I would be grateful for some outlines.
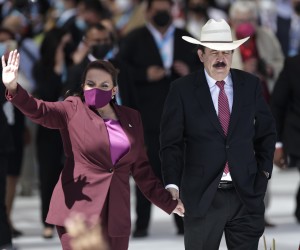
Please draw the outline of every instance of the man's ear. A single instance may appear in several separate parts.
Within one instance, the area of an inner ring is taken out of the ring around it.
[[[199,58],[202,63],[203,63],[203,51],[200,49],[198,49],[197,52]]]

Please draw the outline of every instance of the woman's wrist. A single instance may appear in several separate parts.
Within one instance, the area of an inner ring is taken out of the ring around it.
[[[17,92],[18,84],[17,83],[13,83],[8,87],[6,87],[7,90],[9,95],[13,95],[12,96],[16,94]]]

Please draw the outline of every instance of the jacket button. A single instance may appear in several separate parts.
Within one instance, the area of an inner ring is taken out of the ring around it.
[[[229,149],[229,145],[226,145],[226,149]]]
[[[109,170],[110,173],[114,172],[114,170],[115,169],[111,168]]]

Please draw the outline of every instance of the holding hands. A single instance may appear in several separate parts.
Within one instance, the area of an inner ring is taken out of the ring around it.
[[[11,94],[15,93],[17,88],[18,70],[19,68],[20,56],[17,50],[16,50],[9,52],[9,56],[6,64],[4,54],[2,57],[2,79],[3,83],[7,89]]]
[[[181,200],[179,199],[178,198],[178,203],[176,207],[173,212],[182,217],[184,217],[184,213],[185,211],[184,206]]]
[[[179,198],[179,191],[177,189],[173,188],[167,188],[167,189],[170,193],[172,197],[173,200],[177,200],[178,202],[178,203],[174,211],[172,212],[178,214],[179,216],[184,217],[184,213],[185,211],[184,206],[182,202]]]

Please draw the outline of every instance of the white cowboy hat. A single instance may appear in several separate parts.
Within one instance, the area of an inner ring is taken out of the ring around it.
[[[201,45],[209,48],[213,50],[223,51],[232,50],[236,49],[237,48],[242,44],[247,41],[250,37],[247,37],[239,40],[233,41],[232,39],[232,35],[230,27],[228,23],[223,19],[222,18],[219,22],[213,19],[209,19],[206,24],[202,27],[200,37],[200,41],[194,38],[187,36],[181,36],[183,37],[181,38],[190,43]]]

